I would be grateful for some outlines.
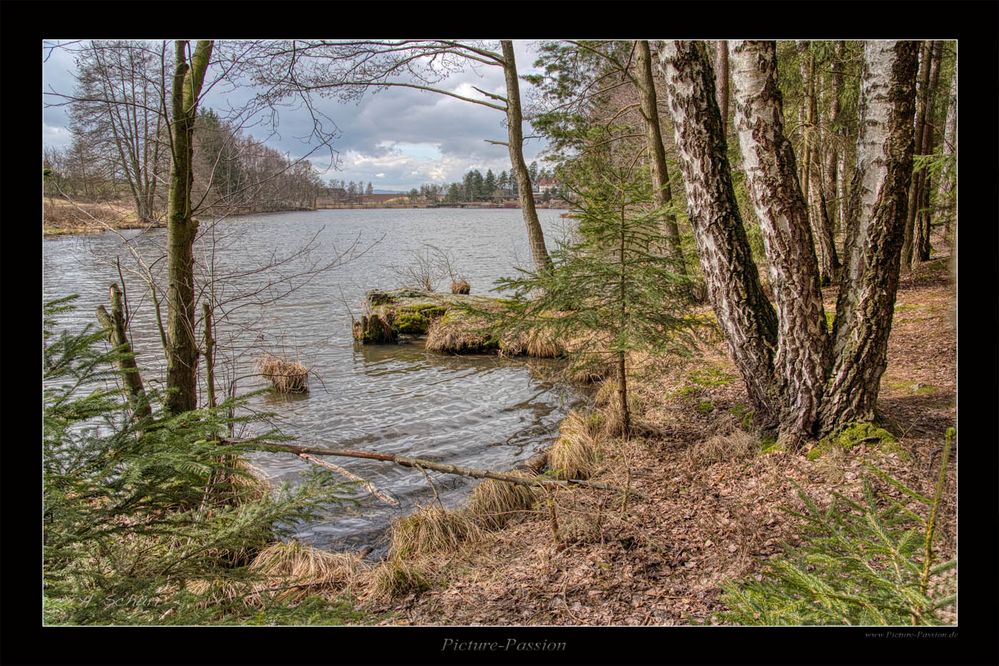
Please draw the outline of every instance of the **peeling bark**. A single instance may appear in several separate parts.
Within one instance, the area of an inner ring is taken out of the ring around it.
[[[771,41],[734,41],[730,47],[735,106],[735,119],[750,196],[759,219],[767,256],[778,325],[778,338],[775,362],[776,389],[780,399],[780,434],[794,446],[810,436],[818,414],[829,356],[829,344],[808,209],[799,185],[793,148],[784,131],[782,100],[777,81],[776,43]]]
[[[860,117],[856,167],[851,191],[845,270],[838,300],[833,337],[833,361],[820,414],[820,432],[829,432],[849,422],[873,420],[880,380],[887,364],[887,349],[899,276],[901,250],[906,220],[906,194],[912,177],[914,98],[918,43],[905,41],[872,41],[865,44],[860,100]]]
[[[650,48],[648,41],[640,40],[635,43],[638,69],[635,79],[640,95],[641,109],[646,128],[648,149],[650,154],[650,166],[657,204],[661,207],[668,207],[672,205],[672,193],[660,123],[657,98],[653,76]],[[665,217],[664,229],[668,245],[667,250],[669,258],[673,263],[675,271],[683,275],[687,273],[676,216],[670,211]]]
[[[666,41],[659,51],[660,65],[666,84],[668,106],[673,118],[674,133],[687,195],[688,211],[711,301],[735,362],[744,380],[759,423],[771,427],[778,423],[776,392],[773,376],[774,351],[777,344],[777,317],[759,282],[758,270],[753,260],[734,194],[720,112],[715,97],[713,73],[709,61],[696,41]]]

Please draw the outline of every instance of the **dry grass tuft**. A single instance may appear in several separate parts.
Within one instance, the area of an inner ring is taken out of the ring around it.
[[[612,372],[612,368],[605,362],[601,360],[596,360],[588,355],[582,355],[574,359],[564,370],[564,375],[570,382],[586,384],[593,384],[603,381],[609,377]]]
[[[538,497],[536,491],[530,487],[488,479],[479,484],[472,492],[468,505],[468,511],[485,529],[499,529],[516,516],[532,509]],[[533,475],[523,472],[514,472],[515,475],[531,479]]]
[[[454,280],[450,284],[451,293],[456,294],[470,294],[470,284],[466,280],[462,279]]]
[[[229,604],[239,599],[248,607],[260,607],[260,597],[255,592],[255,586],[249,582],[223,578],[223,579],[206,580],[202,579],[188,581],[185,586],[187,591],[199,597],[197,603],[198,607],[207,607],[215,605]]]
[[[724,435],[718,435],[696,442],[685,451],[685,458],[688,464],[694,467],[707,467],[720,462],[731,462],[751,457],[758,447],[758,442],[752,435],[740,429],[736,429]]]
[[[393,523],[389,551],[390,557],[397,557],[408,559],[430,553],[453,552],[464,542],[478,537],[481,531],[466,511],[448,511],[435,504],[423,507],[408,516],[398,519]]]
[[[559,358],[565,355],[565,347],[559,337],[550,327],[542,327],[520,332],[504,337],[500,344],[501,352],[506,356],[526,356],[534,358]]]
[[[428,330],[426,342],[426,350],[434,352],[455,354],[492,352],[498,348],[498,341],[487,332],[485,322],[478,318],[450,311],[445,315],[432,321]]]
[[[560,426],[560,436],[548,453],[548,463],[559,479],[587,479],[596,471],[599,461],[599,446],[591,427],[590,420],[573,409],[562,422]]]
[[[390,557],[382,562],[370,572],[367,578],[366,597],[383,600],[391,600],[400,598],[412,593],[417,593],[431,588],[431,582],[426,565],[423,561],[413,562],[408,561],[400,557]]]
[[[302,596],[311,590],[320,590],[338,593],[354,588],[366,567],[360,555],[353,553],[338,553],[323,551],[296,541],[285,543],[276,543],[262,550],[250,565],[250,569],[264,575],[267,580],[260,588],[290,587],[279,594],[279,598],[294,598]]]
[[[308,369],[299,362],[293,362],[268,354],[266,354],[257,361],[257,368],[261,374],[271,380],[273,387],[281,393],[308,393]]]

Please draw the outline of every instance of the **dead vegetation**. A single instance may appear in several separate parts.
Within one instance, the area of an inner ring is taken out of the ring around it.
[[[286,360],[270,354],[266,354],[257,360],[257,368],[261,375],[270,380],[274,389],[281,393],[308,393],[308,369],[300,362]]]
[[[719,606],[720,582],[752,574],[769,557],[798,542],[799,525],[789,511],[801,510],[798,485],[824,507],[836,493],[860,499],[865,461],[873,463],[918,492],[931,495],[945,430],[954,420],[955,340],[951,317],[954,295],[945,273],[933,280],[920,271],[902,283],[889,348],[889,367],[883,379],[880,408],[901,449],[897,452],[865,444],[815,461],[777,449],[753,434],[745,390],[720,340],[707,341],[697,359],[641,359],[645,371],[630,380],[642,433],[627,440],[614,436],[604,427],[616,402],[612,381],[600,387],[594,413],[574,412],[566,419],[557,445],[548,451],[549,468],[571,470],[634,491],[628,498],[570,489],[540,494],[533,507],[499,528],[491,525],[477,538],[448,553],[447,563],[418,569],[427,588],[378,603],[396,613],[395,624],[597,625],[686,624],[710,621]],[[937,550],[945,560],[956,551],[954,467],[947,474]],[[599,462],[568,445],[589,439],[600,452]],[[826,290],[827,308],[835,300],[835,291]],[[446,566],[447,574],[427,574]]]
[[[548,450],[548,465],[559,479],[589,479],[597,469],[600,459],[598,442],[594,435],[592,422],[578,411],[572,410],[560,424],[560,434],[554,445]]]

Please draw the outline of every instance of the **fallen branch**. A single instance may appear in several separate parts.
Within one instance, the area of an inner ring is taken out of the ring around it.
[[[541,478],[527,478],[512,474],[435,462],[427,460],[398,455],[349,449],[331,449],[284,444],[269,443],[264,450],[275,452],[288,452],[301,457],[304,453],[316,456],[338,456],[392,462],[403,466],[415,468],[424,468],[444,473],[483,479],[487,478],[514,484],[534,487],[579,486],[624,494],[626,490],[607,484],[581,480],[561,480]],[[632,489],[627,493],[634,497],[644,497]]]
[[[343,476],[361,484],[373,495],[387,504],[397,507],[399,506],[399,501],[377,488],[374,484],[356,475],[342,467],[316,457],[307,453],[298,453],[299,457],[313,463],[327,468]]]

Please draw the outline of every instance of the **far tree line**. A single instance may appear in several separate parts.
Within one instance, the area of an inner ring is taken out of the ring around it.
[[[449,184],[435,183],[425,183],[406,192],[399,192],[398,196],[407,197],[410,201],[435,204],[444,203],[475,202],[517,200],[519,191],[516,178],[505,169],[497,175],[489,168],[484,175],[479,169],[471,169],[466,172],[461,180]],[[339,179],[330,179],[322,195],[334,201],[351,202],[360,202],[363,196],[374,194],[373,182],[358,182]],[[544,201],[559,196],[560,192],[554,169],[539,166],[535,160],[527,168],[533,192],[539,193]]]

